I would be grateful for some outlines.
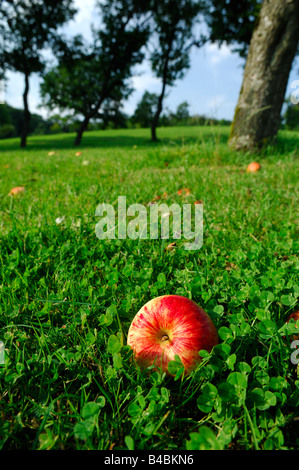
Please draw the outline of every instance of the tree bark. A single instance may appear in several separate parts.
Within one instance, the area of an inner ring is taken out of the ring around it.
[[[24,116],[21,135],[21,141],[20,145],[22,149],[26,147],[27,140],[27,136],[29,131],[30,117],[31,117],[28,104],[29,83],[29,74],[25,73],[25,86],[23,95],[24,111]]]
[[[168,80],[168,75],[169,59],[173,43],[174,38],[174,34],[172,34],[168,42],[168,47],[163,68],[162,81],[162,88],[161,93],[158,99],[157,109],[152,122],[151,129],[151,138],[153,142],[157,141],[156,129],[158,125],[161,112],[162,112],[163,106],[163,102],[165,94],[167,82]]]
[[[274,141],[279,129],[281,111],[284,100],[291,67],[298,47],[299,35],[298,19],[299,15],[299,0],[264,0],[258,21],[252,36],[245,68],[242,86],[236,108],[229,141],[231,147],[238,150],[254,151],[266,144]]]
[[[166,83],[163,79],[163,84],[161,93],[158,99],[158,103],[156,112],[153,119],[151,126],[151,140],[154,142],[158,141],[157,140],[156,130],[159,122],[160,115],[162,111],[163,107],[163,101],[165,94],[166,87]]]
[[[91,117],[92,116],[89,115],[85,116],[79,127],[77,131],[76,137],[74,141],[74,145],[78,147],[81,143],[82,138],[83,134],[86,130],[88,126]]]
[[[102,95],[100,99],[98,101],[95,107],[86,114],[77,131],[76,137],[74,141],[74,146],[79,146],[81,143],[82,138],[83,134],[87,129],[89,122],[92,117],[96,116],[105,99],[105,98],[110,90],[106,91],[106,84],[103,88]]]

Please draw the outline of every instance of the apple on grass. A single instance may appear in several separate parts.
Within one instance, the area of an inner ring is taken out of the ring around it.
[[[255,172],[260,170],[261,169],[261,165],[257,162],[251,162],[247,167],[247,172]]]
[[[294,320],[296,323],[299,319],[299,310],[298,310],[289,315],[288,320],[287,318],[287,323],[291,322],[290,321],[290,320]],[[299,340],[299,334],[295,334],[291,336],[291,341],[298,340]]]
[[[185,297],[177,295],[164,295],[151,300],[144,305],[135,316],[129,328],[127,342],[131,347],[137,364],[143,369],[153,365],[157,366],[164,372],[169,375],[168,366],[169,362],[175,360],[175,356],[179,356],[187,375],[194,369],[201,360],[199,350],[211,351],[218,342],[218,336],[216,328],[208,314],[198,305],[193,301]]]

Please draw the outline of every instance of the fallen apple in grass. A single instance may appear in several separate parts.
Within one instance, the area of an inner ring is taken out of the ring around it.
[[[216,328],[208,314],[198,305],[193,301],[180,295],[165,295],[153,299],[146,303],[139,311],[134,318],[129,329],[127,343],[131,346],[137,364],[143,369],[153,365],[161,368],[161,370],[169,375],[168,366],[169,362],[175,360],[175,356],[179,356],[187,375],[197,366],[201,359],[198,352],[202,350],[211,351],[214,346],[218,343],[218,336]]]
[[[247,167],[247,172],[255,172],[260,170],[261,169],[261,165],[257,162],[251,162]]]
[[[16,196],[21,193],[25,191],[25,187],[21,186],[17,187],[15,187],[10,190],[9,195],[14,196]]]
[[[298,319],[299,321],[299,310],[297,311],[296,311],[289,315],[288,320],[287,318],[287,322],[288,324],[291,319],[293,319],[296,323]],[[298,340],[299,340],[299,334],[295,334],[291,336],[291,341]]]

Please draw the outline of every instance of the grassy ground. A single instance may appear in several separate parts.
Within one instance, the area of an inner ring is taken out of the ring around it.
[[[276,147],[269,148],[260,156],[243,155],[230,151],[226,144],[229,128],[159,128],[160,143],[151,144],[148,130],[105,131],[85,134],[81,149],[72,148],[73,136],[67,135],[29,138],[28,149],[20,150],[18,140],[0,141],[0,234],[0,337],[6,348],[5,362],[0,368],[0,449],[189,449],[298,449],[298,367],[291,362],[290,334],[295,326],[285,331],[285,320],[295,308],[298,295],[298,237],[295,232],[298,221],[298,156],[299,134],[282,132]],[[128,328],[134,315],[144,303],[157,295],[175,293],[192,298],[208,312],[217,326],[221,342],[190,377],[167,378],[159,373],[142,374],[134,364],[126,342]],[[145,205],[165,193],[164,202],[192,203],[201,199],[204,205],[204,244],[199,251],[186,251],[180,241],[173,251],[165,251],[165,240],[99,240],[95,235],[95,208],[104,201],[116,206],[118,195],[126,196],[128,205],[137,202]],[[245,173],[247,164],[258,158],[263,168],[256,174]],[[16,198],[7,195],[15,186],[24,186],[27,190]],[[178,195],[181,188],[189,188],[188,194]]]

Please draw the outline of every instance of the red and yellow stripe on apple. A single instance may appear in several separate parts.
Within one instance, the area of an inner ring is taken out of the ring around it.
[[[185,369],[185,373],[188,374],[202,361],[199,355],[200,350],[211,351],[214,346],[218,343],[218,336],[216,328],[209,315],[194,301],[182,296],[176,295],[163,295],[155,298],[146,303],[138,312],[135,316],[129,328],[127,342],[132,347],[135,360],[142,369],[155,365],[168,374],[168,365],[170,361],[175,360],[175,356],[178,355]]]

